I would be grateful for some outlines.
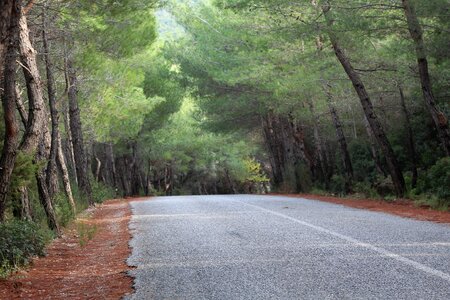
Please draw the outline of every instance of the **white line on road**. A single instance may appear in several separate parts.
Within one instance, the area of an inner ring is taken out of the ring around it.
[[[315,225],[309,223],[284,214],[255,205],[246,203],[241,201],[235,200],[236,202],[252,207],[256,208],[260,210],[283,218],[302,225],[316,230],[339,238],[364,248],[369,249],[385,256],[396,260],[413,267],[426,273],[433,275],[450,282],[450,274],[445,273],[417,262],[409,259],[400,255],[393,253],[383,248],[377,247],[371,244],[362,242],[358,240],[353,238],[333,231],[319,226]]]

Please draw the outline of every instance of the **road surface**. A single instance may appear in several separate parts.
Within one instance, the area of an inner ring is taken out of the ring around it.
[[[234,195],[230,196],[204,196],[160,197],[132,203],[133,216],[130,225],[133,235],[131,243],[132,254],[128,262],[137,268],[131,272],[135,279],[135,293],[130,299],[450,299],[450,226],[408,219],[381,213],[350,208],[339,205],[310,200],[275,196]]]

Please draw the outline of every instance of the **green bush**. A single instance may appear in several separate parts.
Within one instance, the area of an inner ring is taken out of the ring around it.
[[[346,180],[344,176],[340,175],[333,175],[331,179],[330,185],[330,189],[332,193],[337,194],[341,196],[346,194]]]
[[[114,189],[110,187],[109,187],[102,183],[95,180],[91,181],[92,188],[92,192],[93,198],[95,203],[101,203],[105,201],[105,200],[112,199],[116,198],[116,194]]]
[[[45,245],[51,238],[50,233],[43,230],[35,223],[27,221],[16,221],[0,224],[0,275],[4,277],[8,275],[13,270],[21,266],[28,264],[30,259],[34,256],[41,256],[45,255]]]
[[[55,209],[59,224],[64,227],[66,227],[69,223],[75,216],[72,209],[67,197],[64,193],[60,192],[55,196],[54,201],[55,205]]]
[[[428,185],[429,189],[428,191],[436,195],[438,198],[450,201],[450,157],[444,157],[436,162],[436,164],[429,170],[428,175]]]
[[[411,192],[416,195],[425,194],[433,194],[442,199],[450,200],[450,191],[448,187],[450,186],[450,157],[446,157],[439,160],[426,172],[420,172],[416,189]]]
[[[366,182],[356,182],[353,188],[355,193],[358,194],[359,194],[366,198],[380,198],[380,196],[370,183]]]

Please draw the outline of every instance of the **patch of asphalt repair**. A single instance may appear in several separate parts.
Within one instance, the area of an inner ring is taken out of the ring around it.
[[[350,208],[339,205],[310,200],[290,198],[279,196],[234,195],[230,196],[207,196],[157,197],[150,200],[131,203],[133,214],[130,226],[133,237],[130,243],[132,254],[128,260],[129,265],[137,267],[129,273],[135,278],[135,293],[126,299],[344,299],[450,299],[450,226],[402,218],[382,213]]]

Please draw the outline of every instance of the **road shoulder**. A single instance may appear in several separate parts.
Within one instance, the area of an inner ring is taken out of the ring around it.
[[[383,201],[385,200],[369,199],[361,199],[343,198],[328,196],[324,196],[308,194],[277,194],[277,195],[297,198],[301,198],[320,201],[342,205],[355,208],[387,213],[403,217],[426,221],[430,221],[438,223],[445,223],[450,224],[450,212],[439,211],[433,210],[427,207],[417,206],[410,200],[402,199],[391,202]]]
[[[131,238],[128,228],[131,211],[128,201],[124,200],[110,200],[90,211],[90,217],[80,218],[66,230],[63,237],[54,241],[48,248],[46,257],[35,259],[30,267],[14,275],[10,279],[0,281],[0,299],[45,299],[54,298],[59,299],[63,298],[76,299],[119,299],[133,292],[133,280],[127,274],[130,268],[125,262],[131,252],[128,243]]]

